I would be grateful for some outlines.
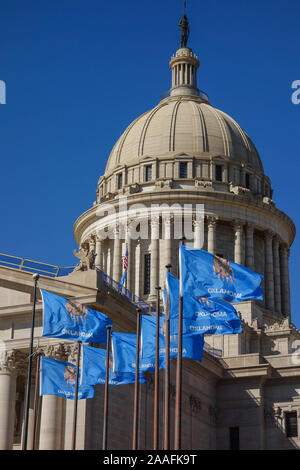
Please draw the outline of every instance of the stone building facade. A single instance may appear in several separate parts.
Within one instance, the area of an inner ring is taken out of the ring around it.
[[[239,263],[264,275],[264,302],[247,301],[236,305],[243,323],[243,334],[235,336],[206,336],[206,342],[212,349],[205,351],[202,363],[183,360],[183,449],[291,449],[300,447],[300,367],[293,353],[300,336],[291,319],[289,268],[289,252],[295,236],[295,228],[291,219],[275,205],[270,178],[265,175],[259,154],[251,140],[235,120],[211,105],[207,96],[197,88],[198,58],[189,47],[179,49],[171,59],[172,85],[170,92],[158,105],[135,120],[116,143],[108,160],[105,173],[98,181],[97,198],[92,207],[75,221],[74,233],[77,244],[86,256],[95,254],[95,269],[77,270],[63,278],[40,277],[40,287],[66,297],[71,297],[110,316],[116,330],[135,332],[136,306],[112,285],[103,281],[102,272],[118,283],[122,275],[122,259],[128,247],[127,289],[150,305],[155,301],[155,287],[164,285],[166,264],[176,276],[178,271],[178,251],[179,239],[175,237],[175,224],[183,218],[183,208],[187,209],[193,228],[193,233],[187,244]],[[0,365],[0,449],[19,448],[22,434],[25,381],[32,301],[33,283],[30,273],[0,266],[0,338],[4,347]],[[35,446],[41,449],[69,449],[71,445],[72,412],[73,402],[49,395],[41,400],[38,431]],[[108,445],[110,449],[131,449],[133,385],[111,388]],[[97,385],[95,399],[79,401],[77,449],[101,449],[103,387]],[[141,387],[141,401],[139,449],[151,449],[153,418],[153,376],[147,373],[147,383]],[[74,344],[41,338],[42,308],[38,302],[35,348],[47,356],[74,361]],[[174,373],[176,361],[172,361],[171,398],[171,431],[174,425]],[[133,237],[144,226],[148,236]],[[161,409],[163,409],[163,372],[161,378]],[[160,421],[161,440],[163,420],[161,412]],[[204,207],[200,218],[196,209]]]

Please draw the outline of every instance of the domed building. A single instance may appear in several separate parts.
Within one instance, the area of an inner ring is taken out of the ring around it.
[[[261,318],[264,322],[290,317],[290,306],[288,253],[295,236],[295,228],[292,220],[275,206],[271,181],[265,174],[259,154],[250,138],[234,119],[211,105],[207,95],[197,89],[197,72],[200,62],[190,48],[185,47],[179,49],[170,61],[172,76],[172,88],[156,107],[136,119],[126,130],[116,143],[108,159],[105,174],[98,181],[97,202],[76,221],[74,231],[76,241],[79,246],[88,246],[97,253],[96,265],[115,281],[120,282],[122,274],[122,259],[128,246],[128,290],[150,302],[155,298],[155,287],[164,285],[166,265],[172,265],[173,273],[177,273],[178,248],[179,240],[174,237],[173,224],[181,205],[183,216],[185,204],[191,206],[194,228],[193,239],[187,243],[242,264],[264,275],[265,280],[264,287],[265,298]],[[134,241],[130,235],[131,227],[136,232],[137,224],[144,221],[145,216],[149,222],[149,237],[139,236]],[[203,219],[197,220],[196,205],[204,205],[205,226],[203,231]],[[145,205],[148,211],[136,213],[130,218],[130,209],[138,204]],[[105,207],[119,215],[117,221],[109,215],[105,217]],[[126,197],[127,212],[121,211]],[[158,237],[151,237],[151,233],[159,233]],[[153,205],[163,206],[157,207],[150,211]],[[173,204],[177,206],[172,213]]]
[[[206,335],[202,362],[183,360],[182,409],[182,449],[300,449],[300,369],[298,356],[294,354],[300,334],[291,321],[289,266],[289,252],[295,236],[295,227],[291,219],[274,204],[272,183],[265,173],[260,156],[249,136],[232,117],[212,106],[207,95],[198,89],[197,72],[200,64],[197,57],[187,45],[187,37],[183,35],[180,47],[170,61],[171,87],[156,107],[136,119],[116,142],[108,159],[104,175],[98,180],[97,201],[75,221],[74,234],[79,250],[80,262],[71,274],[50,276],[49,268],[40,273],[39,287],[76,301],[109,315],[116,331],[135,332],[137,307],[152,314],[157,296],[157,286],[164,287],[167,266],[174,275],[178,275],[178,248],[183,236],[187,245],[202,249],[245,266],[263,275],[264,301],[245,301],[235,305],[242,321],[243,334],[230,336]],[[13,267],[0,265],[0,337],[5,353],[0,356],[0,449],[19,449],[24,431],[24,404],[27,362],[33,292],[32,274]],[[32,375],[32,391],[30,404],[28,448],[49,449],[71,449],[73,402],[56,396],[43,396],[36,410],[33,400],[35,366]],[[108,427],[108,449],[131,449],[133,409],[133,384],[110,388]],[[79,401],[76,449],[101,449],[103,422],[103,386],[97,385],[94,399]],[[75,363],[77,344],[42,337],[42,303],[38,302],[36,309],[35,351],[50,357]],[[138,449],[151,449],[153,444],[153,374],[147,373],[147,384],[141,385]],[[176,360],[172,361],[170,388],[171,414],[170,427],[171,445],[173,449]],[[163,398],[164,376],[162,370],[159,423],[159,448],[163,449]],[[125,264],[126,284],[121,283]]]

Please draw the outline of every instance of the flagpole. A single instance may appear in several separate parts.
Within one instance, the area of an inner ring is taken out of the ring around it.
[[[137,336],[136,343],[136,359],[135,378],[134,401],[133,426],[133,437],[132,450],[137,450],[138,444],[138,429],[139,407],[139,368],[140,346],[140,319],[141,311],[139,308],[137,311],[137,324],[136,331],[137,329],[136,336]]]
[[[166,324],[165,335],[165,383],[164,392],[165,390],[164,399],[164,450],[169,450],[170,446],[170,315],[168,299],[166,299],[165,326]],[[168,264],[165,268],[170,272],[172,265]]]
[[[176,390],[175,413],[175,427],[174,446],[174,450],[181,450],[181,418],[182,396],[182,341],[183,319],[183,300],[181,288],[181,281],[180,276],[181,272],[180,259],[180,246],[179,248],[179,272],[180,286],[179,301],[178,324],[178,348],[176,370]],[[184,245],[184,238],[183,238],[180,245]]]
[[[109,365],[110,355],[111,333],[111,326],[107,326],[107,343],[106,364],[105,389],[104,396],[104,410],[103,431],[103,444],[102,448],[103,450],[107,450],[107,438],[108,416],[108,408],[109,386]]]
[[[35,450],[36,433],[37,427],[40,400],[39,399],[39,391],[40,367],[41,353],[39,352],[38,351],[37,356],[36,373],[35,388],[34,401],[33,422],[32,444],[32,450]]]
[[[156,289],[157,293],[156,306],[156,332],[155,355],[155,372],[154,395],[154,419],[153,440],[153,450],[158,450],[159,436],[159,341],[160,319],[160,293],[161,287],[157,286]]]
[[[75,387],[74,408],[73,421],[72,442],[72,450],[76,450],[76,440],[77,422],[77,418],[78,400],[79,370],[80,365],[81,347],[81,340],[76,343],[78,344],[78,348],[76,366],[76,372]]]
[[[25,399],[24,418],[24,429],[22,446],[22,450],[27,450],[28,431],[29,417],[30,396],[31,382],[32,362],[34,334],[35,320],[36,301],[37,293],[37,286],[39,278],[39,274],[33,274],[34,283],[33,302],[32,313],[31,330],[31,334],[29,348],[29,358],[27,376],[27,382]]]

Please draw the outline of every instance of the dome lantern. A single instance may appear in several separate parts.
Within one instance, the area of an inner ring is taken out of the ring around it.
[[[181,28],[181,44],[175,55],[172,57],[169,65],[172,71],[172,87],[170,91],[170,96],[187,95],[194,95],[199,96],[199,91],[197,87],[197,71],[200,65],[200,63],[197,57],[187,45],[190,32],[189,22],[184,9],[184,12],[179,24]]]

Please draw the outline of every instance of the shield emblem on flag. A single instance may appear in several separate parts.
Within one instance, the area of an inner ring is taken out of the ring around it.
[[[224,282],[225,281],[229,284],[229,281],[234,284],[234,273],[232,268],[230,264],[230,261],[215,255],[214,254],[213,266],[214,274],[220,279]]]
[[[67,366],[66,366],[64,374],[64,380],[66,381],[67,385],[72,385],[75,383],[76,375],[76,371],[75,367],[69,365]]]
[[[71,318],[71,319],[75,321],[78,325],[81,320],[82,324],[86,320],[88,313],[88,312],[87,308],[79,303],[71,301],[72,300],[67,300],[66,305],[66,309]]]

